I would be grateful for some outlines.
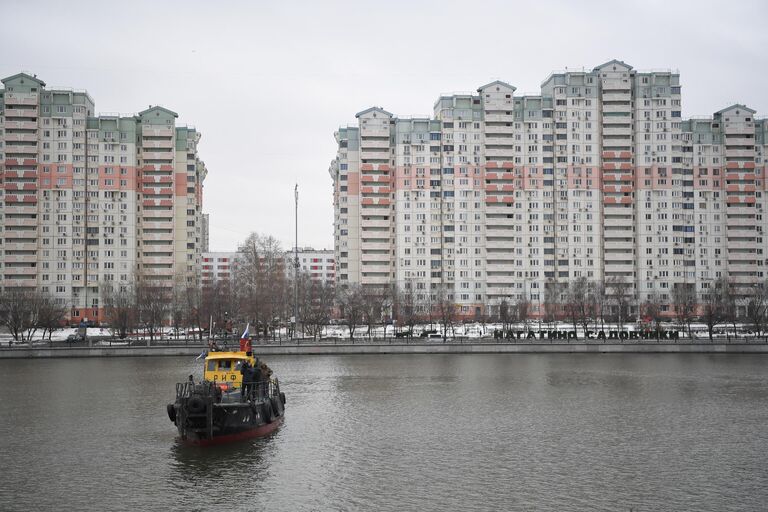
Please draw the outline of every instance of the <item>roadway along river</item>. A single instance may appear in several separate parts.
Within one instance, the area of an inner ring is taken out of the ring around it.
[[[277,356],[268,358],[287,396],[286,423],[270,438],[205,449],[179,446],[164,406],[174,398],[174,383],[201,372],[201,364],[188,358],[132,358],[0,361],[0,510],[275,510],[404,510],[421,512],[435,510],[687,510],[708,511],[765,510],[768,497],[768,355],[506,354],[502,355],[425,355]]]

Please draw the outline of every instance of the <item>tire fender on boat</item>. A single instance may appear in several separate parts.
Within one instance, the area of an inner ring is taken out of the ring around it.
[[[194,414],[201,413],[205,411],[206,407],[205,403],[200,397],[194,396],[187,401],[187,407],[188,411]]]
[[[280,398],[283,404],[287,403],[286,402],[285,392],[280,392]]]
[[[271,401],[266,401],[262,403],[261,409],[262,415],[263,420],[267,423],[271,422],[274,416],[272,409]]]
[[[271,397],[270,401],[272,405],[272,409],[274,413],[275,416],[279,416],[281,412],[281,404],[278,397]]]
[[[168,404],[167,407],[167,413],[171,422],[175,423],[176,419],[176,412],[174,404]]]

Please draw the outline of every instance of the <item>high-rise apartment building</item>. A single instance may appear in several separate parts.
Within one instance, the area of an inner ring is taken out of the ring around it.
[[[668,312],[674,287],[686,286],[702,294],[717,278],[728,278],[745,294],[751,285],[765,278],[765,163],[768,122],[754,119],[754,111],[742,105],[729,106],[706,119],[682,120],[680,74],[670,71],[641,72],[615,59],[588,71],[554,72],[542,83],[540,95],[515,95],[515,86],[496,80],[472,93],[440,96],[431,118],[399,118],[378,107],[357,113],[357,124],[336,131],[338,150],[329,170],[334,183],[336,282],[376,286],[391,284],[427,295],[443,288],[465,316],[495,312],[503,299],[529,299],[533,316],[541,315],[546,289],[558,295],[567,283],[581,277],[597,282],[622,282],[629,286],[638,303],[655,294]]]
[[[158,105],[131,116],[95,115],[94,102],[87,92],[67,89],[49,89],[38,77],[22,73],[3,79],[0,91],[0,173],[3,183],[0,209],[2,288],[38,289],[52,295],[58,303],[72,308],[71,319],[101,320],[100,302],[103,284],[121,285],[139,276],[169,287],[178,279],[197,284],[200,278],[202,185],[207,172],[196,151],[200,135],[195,129],[176,125],[177,114]]]

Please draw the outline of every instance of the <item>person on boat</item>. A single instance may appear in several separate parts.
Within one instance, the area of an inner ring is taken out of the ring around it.
[[[265,362],[261,362],[260,366],[259,366],[261,377],[259,380],[260,392],[261,396],[265,398],[268,394],[268,387],[270,379],[273,371],[269,368]]]
[[[241,366],[240,370],[242,377],[241,395],[241,399],[245,399],[246,396],[250,397],[252,391],[253,385],[254,370],[248,362],[249,361],[244,361]]]
[[[208,345],[209,347],[209,351],[212,352],[219,351],[219,348],[215,341],[216,340],[209,340],[209,344]]]

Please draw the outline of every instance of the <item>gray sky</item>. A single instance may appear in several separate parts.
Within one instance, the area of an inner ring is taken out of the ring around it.
[[[521,2],[463,1],[307,1],[259,2],[211,1],[51,2],[0,0],[0,74],[5,77],[23,70],[35,73],[50,86],[86,88],[95,100],[97,112],[136,112],[158,104],[179,112],[179,123],[194,125],[203,135],[199,151],[210,172],[205,183],[204,210],[211,215],[210,250],[232,250],[251,231],[275,235],[287,249],[293,242],[293,184],[300,183],[299,244],[332,249],[332,196],[328,165],[335,153],[334,129],[355,122],[354,113],[376,104],[398,115],[428,115],[440,92],[471,91],[496,78],[515,85],[519,92],[538,93],[540,84],[552,70],[591,68],[615,57],[639,69],[675,69],[681,71],[683,116],[708,115],[737,101],[768,115],[768,29],[768,2],[762,1],[582,1]]]

